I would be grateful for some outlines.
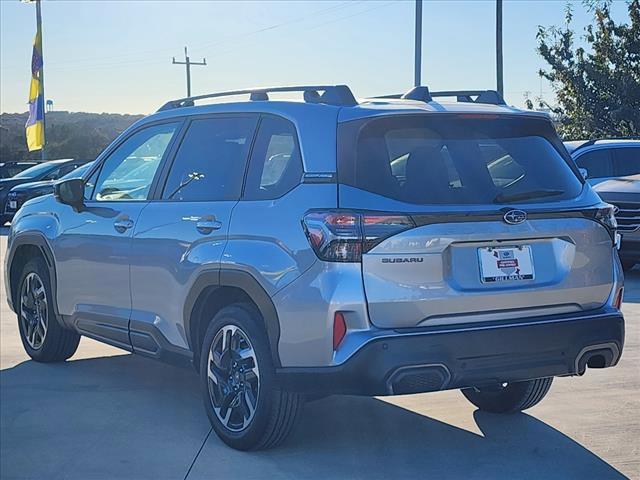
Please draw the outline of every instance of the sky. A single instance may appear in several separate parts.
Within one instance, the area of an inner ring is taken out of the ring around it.
[[[185,66],[172,65],[172,57],[183,61],[185,44],[192,61],[206,60],[207,66],[192,66],[192,94],[259,86],[306,84],[349,84],[357,97],[405,92],[413,85],[414,31],[414,1],[403,1],[242,1],[42,0],[45,98],[53,100],[55,110],[150,114],[169,99],[186,96]],[[472,0],[424,1],[423,10],[422,83],[434,90],[495,88],[495,1]],[[536,74],[545,64],[535,52],[537,27],[564,24],[565,0],[505,0],[503,9],[504,69],[505,96],[508,103],[522,107],[525,93],[553,102],[552,88]],[[35,5],[14,0],[0,0],[0,112],[24,112],[27,108],[32,43],[35,32]],[[580,32],[593,18],[579,0],[573,3],[575,26]],[[626,3],[618,0],[612,5],[612,16],[616,21],[628,22]]]

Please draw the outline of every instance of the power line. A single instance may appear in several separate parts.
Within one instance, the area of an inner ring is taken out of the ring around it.
[[[186,65],[186,73],[187,93],[187,97],[191,97],[191,73],[190,69],[192,65],[197,66],[206,66],[206,59],[203,58],[203,62],[192,62],[188,54],[187,48],[185,45],[184,49],[185,57],[185,62],[176,61],[175,57],[173,57],[172,64],[177,65]]]
[[[134,59],[129,60],[123,57],[137,54],[131,51],[122,55],[105,57],[92,57],[96,62],[91,62],[80,65],[84,60],[79,59],[57,62],[49,65],[49,70],[64,71],[80,70],[85,71],[105,69],[119,69],[142,64],[148,65],[161,64],[165,61],[161,59],[148,58],[144,60]],[[361,1],[350,1],[312,12],[306,15],[300,16],[290,20],[233,36],[216,42],[209,42],[199,45],[213,46],[231,43],[227,48],[213,56],[217,58],[225,56],[236,51],[239,43],[234,41],[303,21],[312,16],[315,17],[355,6],[365,2]],[[336,22],[345,20],[390,5],[395,2],[386,2],[348,15],[344,15],[312,26],[306,30],[314,30]],[[166,51],[166,49],[157,49],[153,50],[146,50],[143,52],[151,52]],[[17,66],[5,68],[5,70],[14,70],[22,67]],[[119,59],[121,60],[104,62],[100,60]],[[197,50],[203,50],[202,46]]]
[[[199,51],[212,46],[216,46],[237,38],[240,38],[275,29],[306,19],[308,17],[313,17],[349,7],[362,3],[363,0],[357,1],[348,1],[329,7],[313,11],[309,13],[284,22],[267,26],[256,30],[234,35],[225,39],[212,42],[210,41],[192,44],[192,50],[193,51]],[[102,60],[122,59],[124,57],[136,57],[140,55],[144,55],[161,52],[166,52],[167,48],[154,48],[156,49],[134,50],[129,50],[116,55],[111,55],[99,57],[88,57],[75,59],[71,59],[61,62],[57,62],[57,65],[68,65],[87,62],[97,61],[101,63]],[[121,62],[115,64],[122,64],[129,63],[133,64],[138,63],[134,58]],[[111,61],[107,63],[111,66]],[[193,45],[197,45],[194,49]]]
[[[240,39],[264,32],[274,30],[289,25],[303,21],[312,16],[315,17],[325,14],[329,12],[339,10],[357,5],[363,2],[365,0],[360,0],[358,1],[349,1],[330,7],[311,12],[307,14],[299,16],[289,20],[264,27],[255,30],[234,35],[225,39],[212,42],[207,42],[194,49],[197,51],[201,51],[208,48],[221,45],[228,42],[230,40]]]

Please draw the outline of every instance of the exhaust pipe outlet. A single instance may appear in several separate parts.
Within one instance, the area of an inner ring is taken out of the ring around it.
[[[583,349],[577,357],[575,366],[576,374],[582,376],[585,372],[587,367],[592,368],[606,368],[615,364],[619,357],[619,351],[618,346],[612,343],[591,346]]]

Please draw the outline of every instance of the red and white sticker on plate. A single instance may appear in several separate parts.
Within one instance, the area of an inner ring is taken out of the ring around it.
[[[534,274],[531,250],[531,247],[527,245],[507,247],[487,247],[479,248],[478,252],[481,280],[484,283],[491,283],[509,281],[530,280],[534,278]]]

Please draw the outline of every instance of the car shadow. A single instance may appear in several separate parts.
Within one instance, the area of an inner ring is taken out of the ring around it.
[[[308,404],[291,437],[279,448],[270,451],[247,453],[230,450],[212,433],[202,406],[197,377],[192,371],[173,367],[132,355],[73,360],[53,366],[27,361],[0,372],[0,452],[3,478],[183,478],[190,471],[188,478],[403,478],[411,476],[438,478],[624,478],[617,470],[561,432],[527,414],[501,416],[475,411],[463,420],[473,428],[466,429],[374,398],[348,397],[331,397]],[[428,402],[428,395],[408,399]]]

